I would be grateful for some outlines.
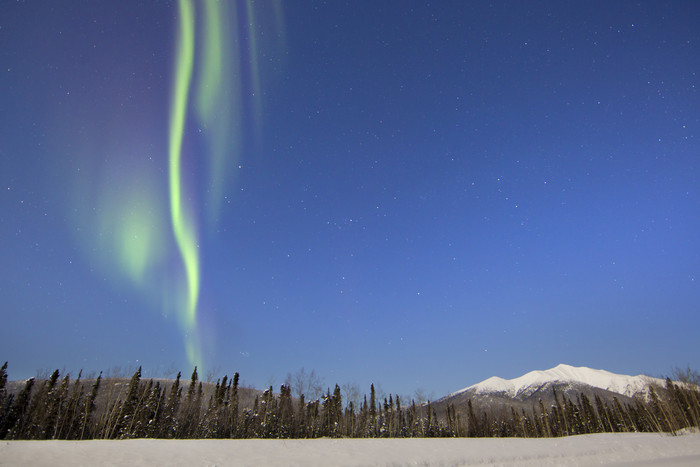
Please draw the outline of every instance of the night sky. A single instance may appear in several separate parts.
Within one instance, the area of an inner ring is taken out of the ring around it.
[[[356,382],[366,391],[372,381],[388,393],[411,394],[419,388],[436,398],[494,375],[509,378],[562,363],[630,374],[667,375],[674,366],[700,366],[700,2],[285,1],[281,2],[46,1],[0,2],[0,361],[9,360],[9,379],[28,378],[42,369],[96,370],[143,365],[145,375],[172,376],[174,367],[188,376],[194,364],[219,376],[239,371],[243,382],[260,388],[283,383],[288,372],[314,369],[328,384]]]

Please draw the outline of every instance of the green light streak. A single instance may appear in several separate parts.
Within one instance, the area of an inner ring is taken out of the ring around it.
[[[286,41],[285,37],[286,35],[284,23],[284,17],[282,0],[272,0],[272,6],[275,23],[275,30],[279,37],[279,42],[283,45]]]
[[[224,191],[238,172],[235,168],[248,141],[260,137],[264,88],[267,72],[276,70],[278,62],[273,59],[276,40],[284,42],[282,1],[256,2],[252,0],[177,0],[172,76],[168,113],[167,160],[168,168],[166,177],[161,172],[161,161],[152,155],[153,117],[141,107],[117,117],[109,127],[90,132],[101,137],[82,140],[76,155],[79,159],[70,188],[71,208],[66,216],[77,225],[73,233],[95,266],[116,288],[124,285],[139,290],[148,305],[167,315],[174,315],[183,337],[183,349],[190,363],[202,366],[203,358],[213,347],[214,334],[202,311],[207,301],[199,242],[201,236],[214,233],[224,198]],[[187,124],[193,116],[201,132],[187,138]],[[198,158],[190,164],[183,164],[185,146]],[[205,209],[209,225],[199,225]],[[186,170],[193,165],[197,171],[189,174]],[[208,170],[205,181],[201,170]],[[203,199],[195,205],[192,199]]]
[[[190,0],[179,0],[179,27],[176,50],[175,77],[170,118],[169,163],[169,184],[171,220],[174,236],[184,265],[188,291],[187,304],[182,322],[186,330],[193,330],[196,325],[196,317],[200,283],[199,261],[193,216],[187,212],[183,203],[183,184],[181,168],[182,145],[190,83],[192,75],[194,58],[194,7]]]
[[[250,63],[251,83],[253,90],[253,108],[256,130],[260,133],[262,113],[262,100],[260,78],[258,58],[258,50],[256,30],[257,28],[256,24],[253,0],[247,0],[246,3],[249,28],[248,32],[249,54]]]
[[[225,62],[223,36],[225,14],[222,10],[223,6],[217,2],[212,0],[203,2],[205,15],[204,29],[202,69],[202,77],[200,78],[197,99],[200,118],[205,117],[215,109],[221,87],[225,78],[224,73]]]
[[[169,191],[171,224],[179,255],[184,267],[188,296],[178,299],[180,322],[184,335],[186,355],[192,364],[202,365],[202,345],[211,341],[203,339],[197,322],[201,277],[196,218],[196,212],[183,201],[187,198],[182,170],[183,141],[192,81],[196,77],[196,86],[192,101],[201,133],[206,151],[205,160],[209,170],[209,178],[205,187],[208,197],[209,221],[215,220],[219,213],[224,187],[231,174],[226,171],[239,157],[243,124],[242,81],[239,70],[247,68],[250,77],[252,118],[259,138],[262,114],[262,99],[260,69],[260,46],[258,42],[256,10],[260,6],[251,0],[245,0],[245,14],[248,22],[246,31],[239,31],[235,4],[214,0],[202,0],[198,7],[202,17],[195,32],[195,2],[191,0],[178,0],[179,21],[175,52],[174,79],[170,112],[169,139]],[[279,25],[282,19],[281,2],[272,3],[274,16]],[[138,273],[144,266],[129,254],[129,267]],[[249,63],[242,62],[240,49],[244,42],[248,45],[247,56]],[[144,249],[140,246],[134,252],[134,256]],[[198,58],[195,71],[195,53]],[[198,43],[195,49],[195,35]]]
[[[230,169],[239,158],[241,133],[240,116],[241,112],[240,99],[240,79],[234,71],[234,64],[239,63],[239,54],[233,38],[237,38],[237,29],[236,8],[227,8],[227,3],[214,0],[207,0],[202,3],[204,12],[204,18],[200,32],[202,53],[199,63],[196,98],[194,102],[198,119],[204,129],[202,134],[208,145],[208,155],[209,183],[207,211],[210,226],[214,224],[220,212],[224,197],[224,188],[231,175]],[[233,29],[233,37],[228,33]]]

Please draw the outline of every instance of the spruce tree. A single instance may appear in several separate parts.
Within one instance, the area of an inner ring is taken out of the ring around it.
[[[336,383],[334,390],[331,401],[331,421],[331,435],[335,437],[339,436],[341,432],[342,428],[342,399],[340,387]]]
[[[614,432],[615,430],[611,419],[606,406],[598,395],[595,395],[595,398],[594,398],[599,418],[600,418],[602,427],[604,432]]]
[[[83,386],[80,381],[82,376],[82,369],[78,375],[66,404],[64,411],[65,412],[56,428],[56,432],[53,439],[73,439],[75,438],[81,410],[83,391]]]
[[[584,418],[585,429],[587,433],[596,433],[601,432],[601,424],[587,396],[583,393],[580,394],[581,403],[582,407],[581,407]]]
[[[50,416],[50,408],[51,402],[55,394],[55,388],[59,375],[59,371],[55,370],[51,375],[48,380],[45,380],[37,392],[31,399],[21,429],[13,435],[23,439],[43,439],[45,427]]]
[[[160,417],[161,388],[159,382],[154,383],[152,378],[141,392],[139,403],[130,427],[130,437],[137,438],[151,437],[155,430],[154,426],[157,425]]]
[[[667,376],[666,381],[666,389],[669,395],[669,412],[671,417],[674,421],[674,424],[679,427],[687,427],[692,426],[689,417],[689,407],[687,403],[684,399],[681,392],[675,384]]]
[[[542,399],[539,399],[539,406],[542,413],[542,424],[544,431],[544,436],[548,437],[552,437],[552,433],[550,427],[549,419],[550,417],[548,412],[544,406]]]
[[[467,403],[468,412],[468,416],[467,437],[479,437],[482,435],[481,431],[479,427],[479,423],[474,411],[471,399],[469,399]]]
[[[396,418],[394,423],[396,436],[405,437],[404,428],[404,424],[403,415],[400,398],[397,394],[395,403],[396,405]]]
[[[4,419],[7,415],[10,405],[7,394],[6,388],[7,378],[8,380],[7,371],[8,363],[7,360],[0,369],[0,427],[2,427]]]
[[[376,404],[376,398],[375,389],[373,383],[371,385],[370,400],[368,410],[367,435],[367,437],[375,437],[376,433],[376,417],[377,413]]]
[[[153,419],[150,423],[146,430],[146,437],[153,438],[158,438],[160,433],[162,429],[163,422],[163,418],[165,414],[166,402],[166,391],[164,385],[161,389],[159,383],[157,383],[159,390],[160,395],[157,402],[155,410],[155,415]]]
[[[140,389],[141,367],[139,367],[132,377],[128,386],[126,394],[120,405],[118,419],[110,435],[110,438],[117,437],[123,439],[133,437],[132,429],[134,420],[139,405],[140,395]]]
[[[356,430],[356,420],[354,408],[354,403],[350,400],[345,410],[345,419],[344,423],[345,429],[345,436],[352,437],[356,436],[355,428]]]
[[[294,428],[294,416],[291,393],[291,388],[285,384],[280,387],[279,411],[280,425],[279,438],[288,438],[293,436]]]
[[[553,418],[557,422],[559,435],[564,435],[568,436],[570,433],[570,429],[568,425],[566,415],[563,408],[562,404],[559,399],[559,395],[557,394],[556,387],[552,387],[555,400],[556,406],[555,416]]]
[[[5,439],[27,439],[23,437],[25,426],[28,422],[26,418],[28,410],[32,388],[34,384],[34,378],[30,378],[25,384],[24,388],[19,394],[10,407],[5,418],[2,426],[0,426],[0,438]]]
[[[237,371],[234,375],[230,398],[229,411],[228,435],[227,436],[231,438],[238,437],[239,402],[239,374]]]
[[[174,382],[171,386],[169,395],[164,408],[162,427],[159,431],[159,437],[166,438],[174,438],[178,431],[178,419],[177,417],[180,405],[180,399],[181,395],[180,382],[181,374],[179,371]]]
[[[42,439],[53,439],[56,435],[56,429],[62,422],[65,413],[64,406],[65,408],[70,381],[70,375],[66,374],[63,379],[61,384],[56,391],[52,391],[50,395],[47,407],[47,412],[43,430]]]
[[[6,361],[0,369],[0,411],[5,401],[7,392],[6,389],[6,385],[8,377],[7,372],[8,362]],[[2,412],[0,412],[0,417],[2,416]]]
[[[300,394],[298,401],[297,420],[295,431],[295,436],[299,438],[304,438],[308,437],[307,424],[307,418],[305,398],[304,394]]]
[[[199,412],[201,405],[201,398],[198,402],[197,392],[198,386],[198,375],[197,368],[195,365],[185,399],[181,408],[182,411],[180,419],[178,438],[181,439],[187,439],[193,437],[196,431],[199,421]]]
[[[88,437],[93,438],[89,434],[90,433],[91,417],[95,409],[95,402],[101,382],[102,377],[102,373],[101,371],[98,377],[92,387],[91,393],[85,403],[83,410],[84,410],[80,425],[80,435],[79,439],[85,439],[87,431]]]

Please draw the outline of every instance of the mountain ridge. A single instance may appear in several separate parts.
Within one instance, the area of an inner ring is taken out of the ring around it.
[[[646,395],[648,388],[651,384],[664,385],[664,380],[644,375],[631,376],[618,374],[600,369],[593,369],[586,367],[576,367],[565,364],[560,364],[555,367],[547,370],[534,370],[514,379],[505,379],[495,376],[445,396],[439,400],[448,399],[469,392],[475,395],[497,394],[513,398],[520,398],[529,393],[534,393],[538,389],[548,385],[555,385],[588,386],[628,397],[633,397],[638,394]]]

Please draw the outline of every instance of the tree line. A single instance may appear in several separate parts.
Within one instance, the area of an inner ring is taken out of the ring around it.
[[[405,402],[395,394],[378,401],[374,386],[357,406],[351,401],[344,404],[341,388],[337,385],[317,399],[306,400],[304,394],[293,398],[290,384],[283,384],[277,394],[272,387],[257,393],[251,403],[242,404],[238,372],[231,378],[225,376],[213,384],[200,382],[196,366],[188,383],[183,383],[179,372],[175,380],[142,380],[140,367],[129,381],[98,377],[89,381],[81,381],[81,374],[72,382],[69,373],[61,378],[58,369],[44,380],[29,379],[17,393],[7,392],[7,361],[0,369],[0,439],[32,440],[47,439],[83,440],[90,439],[169,438],[174,439],[225,438],[307,438],[330,437],[374,438],[389,437],[553,437],[591,433],[614,432],[677,432],[686,428],[700,426],[700,391],[697,384],[673,382],[667,378],[665,387],[650,388],[649,399],[636,398],[633,403],[622,403],[615,397],[611,401],[595,396],[592,401],[582,392],[574,400],[554,393],[555,403],[548,407],[540,400],[530,409],[475,407],[470,399],[464,407],[449,406],[439,415],[430,403]]]

